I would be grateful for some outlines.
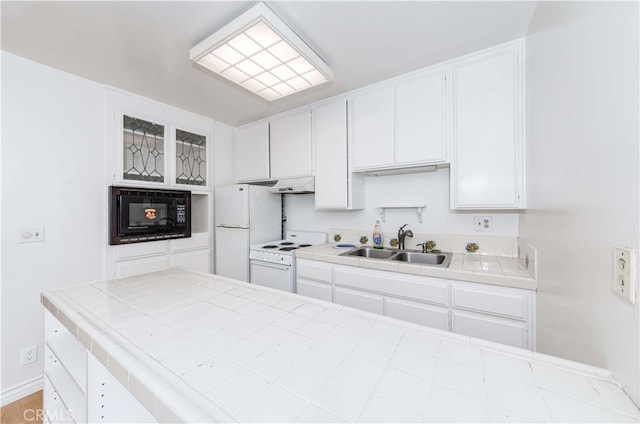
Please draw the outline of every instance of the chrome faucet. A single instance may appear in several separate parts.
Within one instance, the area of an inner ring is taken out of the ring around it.
[[[405,238],[408,237],[413,237],[413,234],[411,230],[406,230],[405,232],[404,228],[409,224],[405,224],[399,228],[397,239],[398,237],[398,248],[401,249],[405,249]]]

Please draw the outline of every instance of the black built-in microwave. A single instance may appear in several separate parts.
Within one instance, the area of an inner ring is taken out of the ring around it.
[[[191,191],[154,189],[110,186],[110,233],[109,244],[113,245],[191,237]]]

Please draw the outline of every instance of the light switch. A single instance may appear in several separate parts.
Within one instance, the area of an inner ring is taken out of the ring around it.
[[[636,278],[635,261],[636,263],[636,251],[632,249],[621,246],[615,246],[613,250],[613,291],[615,292],[633,304],[635,304]]]
[[[44,229],[43,225],[38,227],[21,227],[19,230],[19,243],[23,243],[44,242]]]

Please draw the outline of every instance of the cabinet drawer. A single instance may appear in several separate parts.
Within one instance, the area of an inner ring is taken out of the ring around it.
[[[180,267],[197,272],[209,273],[210,257],[211,254],[209,248],[204,250],[200,250],[188,252],[178,253],[171,256],[171,262],[172,266]]]
[[[297,272],[297,276],[301,278],[330,283],[332,282],[332,268],[331,264],[300,259],[296,261]]]
[[[334,267],[334,283],[354,288],[374,291],[418,300],[444,306],[449,306],[448,283],[440,282],[428,277],[416,277],[383,271],[373,271],[340,266]]]
[[[116,260],[122,260],[140,257],[162,255],[167,254],[168,241],[152,241],[154,242],[137,243],[129,245],[119,245],[116,249]]]
[[[457,308],[488,313],[523,320],[528,318],[528,309],[527,307],[529,295],[525,292],[514,289],[497,287],[494,289],[463,286],[454,284],[452,287],[452,307]]]
[[[339,304],[374,313],[381,314],[383,313],[383,297],[379,295],[338,287],[334,287],[333,292],[333,302]]]
[[[332,302],[332,293],[331,286],[327,284],[321,283],[300,278],[297,278],[297,288],[296,292],[301,295]]]
[[[135,260],[123,262],[115,262],[115,277],[119,278],[141,274],[157,271],[169,268],[168,256],[165,256],[158,258]]]
[[[528,338],[527,323],[520,321],[511,320],[492,316],[468,312],[452,310],[452,332],[469,336],[488,340],[508,345],[526,349],[532,348]]]
[[[449,330],[449,309],[424,304],[408,300],[384,297],[384,315],[427,326],[447,331]]]
[[[205,249],[209,247],[209,243],[210,237],[208,232],[204,232],[202,233],[192,233],[191,237],[187,238],[172,240],[172,251],[182,251],[198,249]]]

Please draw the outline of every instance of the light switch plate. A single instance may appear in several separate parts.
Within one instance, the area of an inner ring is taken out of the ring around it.
[[[21,227],[19,230],[19,243],[23,243],[44,242],[44,227],[42,226],[32,227]]]
[[[635,304],[636,281],[636,250],[621,246],[614,246],[613,253],[613,291],[621,296],[633,304]]]

